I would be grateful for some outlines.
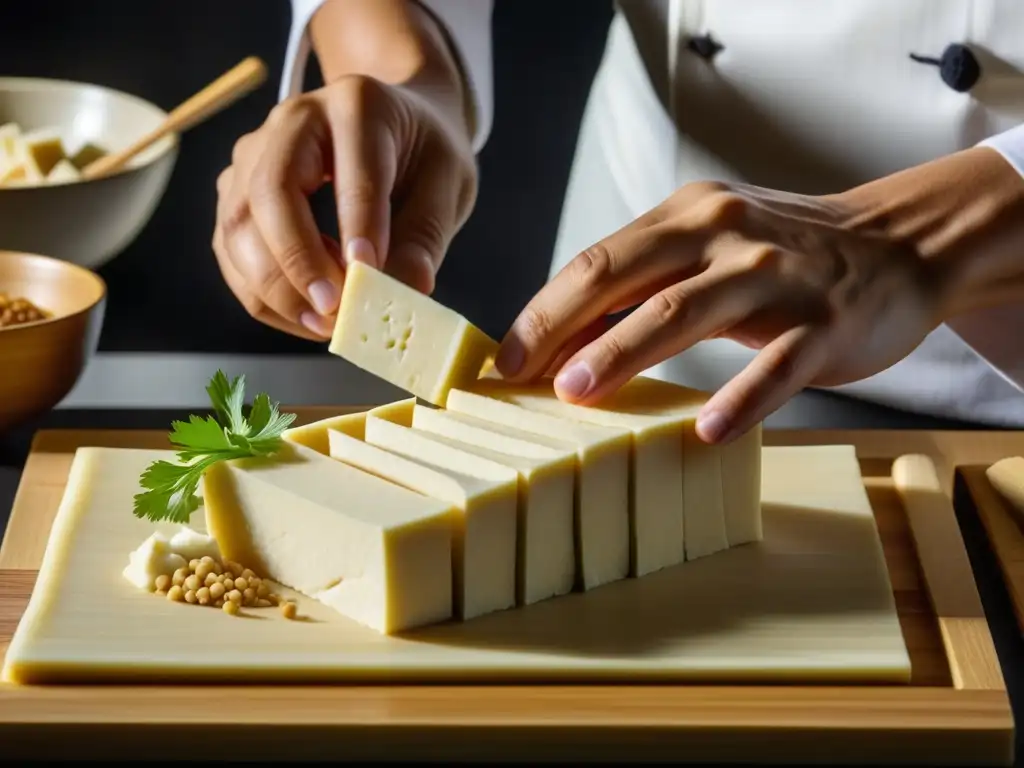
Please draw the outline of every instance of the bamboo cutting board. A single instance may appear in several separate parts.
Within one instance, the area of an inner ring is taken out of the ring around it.
[[[98,447],[78,454],[71,471],[87,481],[91,493],[72,496],[57,516],[39,585],[9,650],[4,680],[22,683],[194,683],[537,682],[847,682],[904,683],[910,678],[910,666],[876,526],[852,446],[771,446],[762,450],[763,541],[608,585],[462,621],[449,621],[392,636],[382,635],[309,598],[298,598],[299,621],[285,619],[277,610],[247,610],[240,616],[157,598],[129,584],[120,574],[127,555],[156,528],[172,536],[176,527],[139,520],[130,513],[136,483],[124,484],[124,474],[137,479],[155,459],[174,460],[171,452],[143,451],[120,455]],[[118,455],[115,473],[81,474],[86,465],[98,469]],[[195,515],[193,525],[202,527],[202,514]]]
[[[985,471],[994,461],[983,464],[961,467],[960,471],[970,492],[1000,568],[1020,627],[1024,630],[1024,528],[1020,519],[1007,502],[991,484]],[[1006,455],[1024,455],[1024,445],[1016,453]]]
[[[602,685],[249,687],[216,689],[133,687],[0,687],[0,742],[11,757],[78,755],[97,758],[151,754],[154,735],[163,743],[172,733],[177,754],[190,757],[459,758],[560,758],[794,761],[819,760],[1008,763],[1012,756],[1013,724],[1006,693],[976,590],[962,588],[974,584],[951,506],[937,490],[927,505],[912,501],[909,518],[888,477],[894,456],[923,451],[936,457],[942,487],[950,487],[949,456],[940,447],[948,440],[987,443],[992,437],[958,433],[861,433],[766,432],[766,444],[856,444],[864,481],[877,520],[912,667],[911,685],[817,686]],[[28,462],[0,558],[0,641],[9,637],[28,598],[75,447],[82,444],[165,448],[162,432],[40,432]],[[193,703],[211,698],[236,705],[218,707],[212,723],[208,709]],[[302,422],[324,416],[323,410],[299,409]]]

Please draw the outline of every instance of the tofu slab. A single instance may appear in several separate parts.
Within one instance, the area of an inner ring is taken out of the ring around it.
[[[518,493],[516,591],[517,605],[526,605],[570,592],[574,584],[575,566],[573,519],[576,458],[573,452],[553,452],[553,456],[542,458],[535,455],[544,448],[536,444],[523,446],[523,441],[496,432],[466,424],[445,411],[416,404],[413,411],[412,427],[430,434],[433,440],[513,469],[518,473]]]
[[[515,606],[516,491],[518,477],[507,467],[484,468],[465,461],[457,454],[450,454],[438,461],[436,448],[404,433],[411,430],[371,415],[366,420],[365,442],[333,430],[329,434],[331,457],[421,494],[453,505],[459,515],[451,562],[455,617],[466,620]],[[428,451],[436,461],[427,461],[424,455]]]
[[[576,585],[584,591],[628,577],[630,561],[630,526],[629,521],[631,433],[626,430],[581,423],[572,420],[535,412],[473,391],[454,389],[449,392],[447,409],[544,437],[550,445],[553,440],[561,449],[576,451],[577,458],[574,519],[577,566]]]
[[[330,352],[406,391],[431,403],[444,406],[449,388],[468,385],[478,378],[487,360],[492,359],[497,349],[497,343],[455,311],[376,269],[357,262],[348,265],[335,329],[329,348]]]
[[[217,463],[209,468],[203,480],[207,531],[217,540],[223,555],[323,603],[366,626],[388,634],[450,619],[453,615],[451,576],[452,547],[457,518],[453,505],[421,495],[324,456],[307,447],[287,441],[274,458],[243,459]],[[118,455],[109,455],[105,464],[117,463]],[[138,474],[125,480],[137,483]]]

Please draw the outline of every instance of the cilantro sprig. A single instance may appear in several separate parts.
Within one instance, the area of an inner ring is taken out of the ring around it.
[[[206,388],[216,416],[202,417],[192,414],[188,422],[173,420],[169,440],[177,450],[178,463],[161,460],[153,462],[141,475],[141,486],[147,490],[134,496],[134,516],[155,522],[168,521],[185,524],[199,505],[197,494],[199,482],[206,469],[220,461],[249,457],[272,456],[280,447],[283,433],[295,419],[295,414],[280,414],[278,403],[271,402],[267,394],[261,392],[255,396],[247,417],[244,413],[245,378],[243,374],[230,381],[222,371],[218,370]]]

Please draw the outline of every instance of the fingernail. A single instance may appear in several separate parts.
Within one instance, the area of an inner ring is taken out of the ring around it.
[[[501,375],[505,377],[513,377],[522,369],[525,359],[525,351],[519,339],[514,336],[510,336],[503,342],[495,359],[495,366]]]
[[[337,304],[339,300],[339,294],[335,287],[328,280],[323,279],[312,282],[308,287],[308,292],[311,303],[316,311],[321,315],[326,315],[330,314],[337,308]]]
[[[346,259],[347,263],[360,262],[376,268],[381,267],[378,263],[376,251],[373,245],[368,239],[361,237],[357,237],[349,240],[346,247]]]
[[[397,246],[388,256],[387,271],[402,282],[427,295],[432,294],[435,286],[435,269],[434,262],[427,250],[420,246],[410,243],[405,243]]]
[[[300,314],[300,321],[302,325],[312,332],[323,337],[328,337],[332,334],[325,327],[324,321],[322,317],[312,312],[307,311]]]
[[[580,398],[586,395],[592,387],[594,378],[589,364],[583,361],[579,361],[562,370],[555,378],[554,385],[559,392],[574,398]]]
[[[712,442],[716,443],[722,440],[727,436],[729,429],[729,422],[719,411],[712,411],[706,414],[699,414],[696,426],[701,438],[707,442]]]

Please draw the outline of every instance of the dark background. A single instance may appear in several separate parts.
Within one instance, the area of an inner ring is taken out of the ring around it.
[[[323,346],[286,336],[251,319],[224,285],[210,246],[215,210],[215,178],[229,161],[233,142],[258,126],[275,103],[291,14],[288,0],[191,0],[132,2],[125,0],[31,0],[0,23],[0,75],[51,77],[96,83],[135,94],[169,110],[249,54],[262,57],[271,72],[263,88],[184,135],[179,159],[163,201],[139,239],[99,272],[108,282],[110,294],[101,351],[181,351],[259,353],[319,353]],[[474,215],[451,246],[434,296],[466,315],[492,335],[501,335],[519,310],[545,280],[582,111],[603,47],[613,9],[611,0],[496,0],[493,20],[496,102],[495,127],[480,157],[481,189]],[[337,234],[328,190],[314,198],[317,217],[326,232]],[[307,88],[320,84],[315,57],[307,71]]]

